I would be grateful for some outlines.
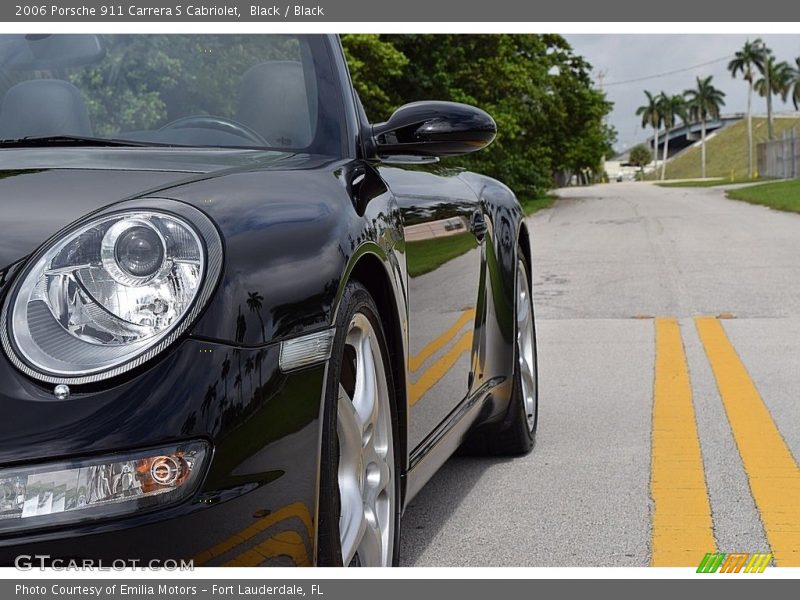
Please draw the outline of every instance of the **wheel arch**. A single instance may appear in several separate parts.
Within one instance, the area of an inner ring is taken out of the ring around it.
[[[527,264],[529,291],[532,291],[533,284],[532,275],[532,268],[533,264],[532,259],[532,255],[530,243],[530,235],[527,226],[523,219],[520,224],[520,229],[517,237],[518,243],[518,247],[522,252],[526,260]]]
[[[357,259],[344,282],[357,281],[365,287],[377,304],[389,352],[389,356],[395,389],[394,399],[398,422],[399,445],[401,461],[401,505],[405,495],[405,477],[408,467],[407,435],[408,431],[408,409],[406,387],[407,383],[406,372],[406,353],[399,307],[404,304],[398,302],[390,276],[383,260],[374,253],[366,252]]]

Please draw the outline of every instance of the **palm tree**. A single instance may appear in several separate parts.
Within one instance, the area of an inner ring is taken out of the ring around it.
[[[227,384],[227,378],[230,371],[231,363],[227,353],[222,364],[221,376],[223,380],[224,384],[224,397],[226,400],[228,395]]]
[[[217,382],[212,383],[214,384],[208,386],[205,394],[204,399],[201,405],[201,412],[204,416],[208,412],[212,404],[217,398],[217,392],[216,390]]]
[[[208,416],[210,408],[217,398],[217,381],[207,387],[207,390],[204,396],[204,399],[201,405],[201,414],[206,417]],[[217,414],[219,414],[219,411],[213,411]]]
[[[713,77],[709,76],[703,79],[696,77],[696,88],[686,90],[684,93],[690,118],[701,122],[701,177],[706,178],[706,120],[719,118],[721,107],[725,104],[724,99],[725,93],[715,87],[711,82]]]
[[[256,291],[252,292],[248,292],[248,298],[246,302],[251,312],[254,312],[258,318],[261,330],[263,343],[266,343],[265,334],[265,329],[263,319],[261,313],[264,298],[259,292]]]
[[[734,58],[728,64],[728,69],[731,73],[731,77],[736,77],[737,73],[741,73],[743,78],[748,83],[747,111],[748,148],[749,170],[749,178],[755,177],[754,164],[753,139],[752,126],[752,100],[753,86],[755,75],[754,69],[758,69],[762,59],[762,53],[763,41],[759,38],[751,42],[747,40],[741,50],[737,51]]]
[[[637,108],[636,115],[641,117],[641,121],[642,127],[652,127],[654,130],[654,146],[655,168],[657,173],[658,167],[659,133],[663,120],[660,110],[659,101],[659,96],[655,96],[648,91],[644,91],[647,98],[647,103]]]
[[[664,181],[668,154],[669,136],[671,131],[677,124],[679,117],[683,122],[687,121],[686,110],[686,102],[684,96],[679,94],[668,96],[662,91],[659,97],[659,107],[663,119],[665,130],[665,137],[661,172],[660,179]]]
[[[789,86],[791,75],[789,66],[785,61],[777,62],[774,56],[768,54],[767,59],[762,65],[760,69],[762,77],[755,82],[754,88],[759,95],[766,98],[767,107],[768,129],[768,139],[773,140],[773,134],[772,96],[777,95],[786,96],[786,92]]]
[[[241,311],[241,304],[238,308],[238,313],[236,323],[235,339],[237,343],[241,344],[245,338],[246,332],[246,320],[244,316]]]
[[[800,109],[800,57],[795,58],[795,66],[789,68],[789,80],[787,90],[787,97],[791,98],[793,105],[796,110]]]

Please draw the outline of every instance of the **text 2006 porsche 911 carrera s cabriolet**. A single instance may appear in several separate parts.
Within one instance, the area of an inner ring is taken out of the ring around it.
[[[520,454],[531,450],[537,423],[537,376],[529,233],[514,193],[494,179],[437,164],[438,158],[478,151],[493,141],[497,125],[487,113],[468,105],[446,102],[417,102],[400,107],[386,122],[370,123],[351,84],[340,42],[335,36],[207,35],[81,35],[0,35],[0,564],[13,564],[17,555],[102,559],[193,559],[195,565],[397,565],[402,511],[442,464],[460,447],[474,452]]]

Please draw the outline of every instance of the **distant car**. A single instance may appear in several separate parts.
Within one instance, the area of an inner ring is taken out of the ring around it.
[[[417,102],[400,107],[387,122],[370,124],[351,84],[340,42],[335,36],[193,35],[4,35],[0,37],[0,208],[3,227],[0,239],[0,563],[8,565],[20,554],[69,559],[193,559],[196,565],[397,565],[402,510],[456,449],[514,455],[531,450],[537,423],[537,374],[529,235],[519,204],[509,188],[485,176],[436,166],[437,158],[480,150],[495,138],[496,124],[486,112],[459,103]]]

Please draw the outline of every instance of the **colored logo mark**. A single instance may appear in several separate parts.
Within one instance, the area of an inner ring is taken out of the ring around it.
[[[773,557],[772,553],[706,553],[696,570],[697,573],[763,573]]]

